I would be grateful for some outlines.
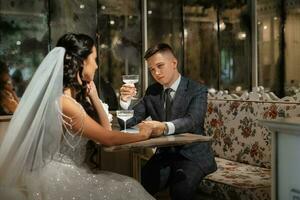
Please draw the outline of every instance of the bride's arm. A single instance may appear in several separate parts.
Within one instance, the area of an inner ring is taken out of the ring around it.
[[[108,130],[103,127],[86,114],[85,112],[79,104],[73,101],[66,97],[62,97],[62,113],[68,117],[63,118],[69,123],[71,123],[70,118],[74,122],[83,122],[81,123],[77,123],[73,124],[72,129],[75,132],[83,130],[83,135],[104,145],[105,146],[110,146],[123,144],[140,141],[148,139],[150,137],[152,129],[151,126],[144,123],[140,124],[139,129],[140,127],[140,132],[137,134],[131,134],[115,131]]]
[[[96,87],[93,81],[88,84],[88,95],[98,115],[100,122],[100,123],[105,129],[112,130],[111,128],[111,124],[110,123],[107,115],[105,111],[101,102],[100,103],[99,95],[98,95]]]

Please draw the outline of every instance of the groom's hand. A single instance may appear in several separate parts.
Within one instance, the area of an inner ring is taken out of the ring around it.
[[[164,132],[165,128],[165,123],[157,121],[150,120],[148,121],[143,121],[143,123],[150,124],[151,124],[152,128],[152,132],[151,137],[157,137],[161,136]]]
[[[144,136],[145,136],[145,137],[147,140],[150,136],[151,138],[153,127],[151,124],[147,124],[143,122],[142,122],[138,124],[139,129],[139,133]]]
[[[121,88],[120,89],[120,97],[122,101],[126,102],[131,98],[137,94],[137,91],[135,86],[133,85],[135,84],[123,84]]]

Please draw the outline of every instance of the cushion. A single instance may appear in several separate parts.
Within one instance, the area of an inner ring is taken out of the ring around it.
[[[263,167],[271,168],[271,131],[259,123],[259,119],[275,119],[280,117],[279,113],[283,112],[286,117],[291,117],[300,115],[300,103],[283,103],[246,101],[228,100],[214,100],[210,99],[208,102],[208,110],[206,114],[204,127],[207,134],[213,136],[212,148],[217,156],[225,159]]]
[[[271,199],[271,170],[267,168],[264,168],[241,163],[227,160],[222,158],[217,158],[216,156],[216,161],[219,169],[215,172],[206,176],[200,185],[200,190],[205,193],[211,193],[217,199]]]

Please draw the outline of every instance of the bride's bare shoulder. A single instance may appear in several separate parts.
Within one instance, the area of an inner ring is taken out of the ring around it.
[[[63,113],[70,116],[70,115],[73,116],[80,113],[84,112],[83,108],[82,107],[75,99],[68,95],[62,95],[60,99],[62,110]]]

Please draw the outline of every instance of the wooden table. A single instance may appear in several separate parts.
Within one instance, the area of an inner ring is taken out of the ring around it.
[[[151,138],[147,140],[143,141],[126,144],[108,147],[103,147],[104,151],[110,152],[126,150],[133,150],[135,149],[159,147],[174,146],[188,144],[200,142],[204,142],[211,141],[213,137],[187,133],[184,133],[180,134],[167,136],[163,136],[155,138]]]

